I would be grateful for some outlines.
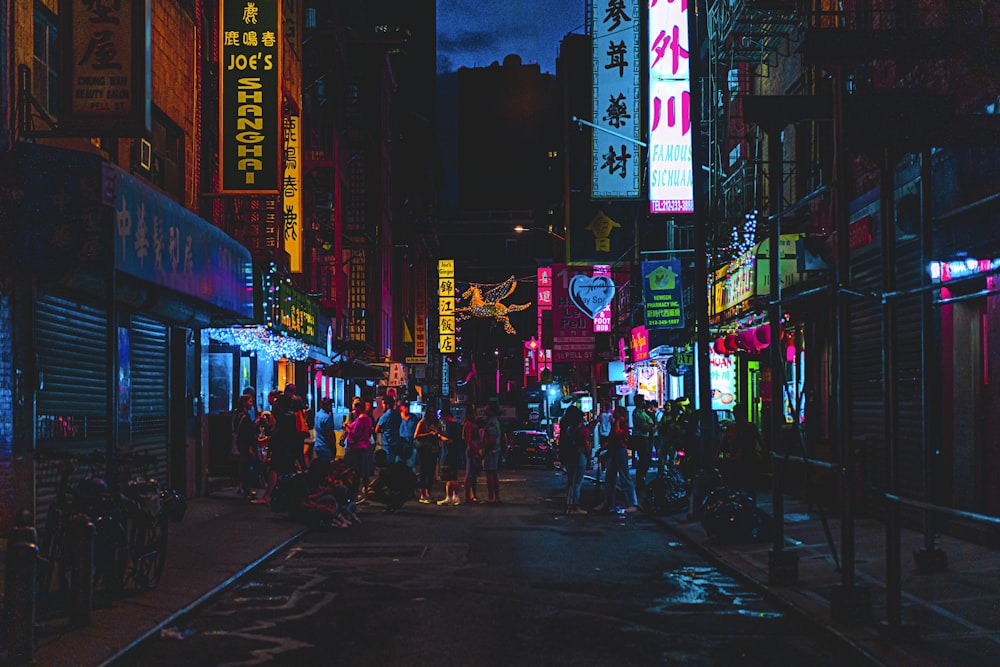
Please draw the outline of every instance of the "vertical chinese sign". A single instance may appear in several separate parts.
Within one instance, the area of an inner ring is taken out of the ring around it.
[[[83,131],[113,130],[119,136],[146,136],[150,131],[151,120],[150,75],[150,52],[147,47],[150,33],[150,3],[146,0],[129,0],[122,2],[85,2],[61,0],[59,4],[60,40],[69,44],[62,52],[60,130],[72,132]]]
[[[539,345],[537,352],[538,372],[545,370],[552,371],[552,349],[547,349],[542,345],[543,337],[543,313],[553,309],[553,293],[552,289],[553,277],[551,267],[539,267],[537,271],[537,338]]]
[[[300,115],[286,114],[283,119],[283,138],[284,142],[282,188],[282,198],[283,246],[290,259],[290,272],[303,272],[303,245],[302,234],[303,230],[301,198]]]
[[[281,33],[279,29],[280,0],[221,0],[220,43],[220,159],[221,191],[235,193],[279,193],[279,160],[282,137],[279,126],[281,96],[279,82],[281,44]]]
[[[439,352],[446,354],[454,353],[456,347],[455,306],[454,259],[443,259],[438,261],[438,309],[439,321],[438,325],[439,341]]]
[[[688,43],[688,0],[650,0],[649,11],[649,150],[649,193],[651,213],[694,213],[692,162],[690,79]]]
[[[593,120],[595,127],[592,154],[592,199],[634,199],[640,197],[640,123],[641,80],[640,11],[639,0],[594,0],[593,59]]]
[[[415,266],[414,277],[414,346],[413,351],[415,359],[413,363],[427,363],[427,325],[428,303],[427,266],[424,262]]]
[[[642,261],[641,270],[644,307],[646,327],[650,330],[684,328],[683,297],[683,287],[681,277],[681,264],[679,260],[667,260],[663,261]]]
[[[301,62],[298,0],[284,0],[281,4],[281,26],[283,38],[282,66],[280,79],[284,101],[282,112],[282,167],[281,176],[282,206],[282,246],[289,258],[289,270],[294,273],[300,273],[304,270],[303,263],[304,242],[303,237],[305,221],[303,215],[302,188],[303,129],[301,111],[302,99]]]
[[[455,294],[454,259],[440,259],[438,263],[438,320],[439,352],[446,354],[455,352],[456,333],[455,322]],[[450,363],[445,357],[442,361],[442,396],[449,396],[450,390]]]

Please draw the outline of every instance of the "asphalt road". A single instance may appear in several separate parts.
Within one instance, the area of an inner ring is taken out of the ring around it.
[[[393,514],[375,505],[363,507],[363,524],[345,529],[319,529],[254,572],[224,594],[129,654],[120,664],[149,667],[165,665],[465,665],[484,667],[496,665],[782,665],[818,667],[864,664],[860,659],[716,568],[650,518],[640,514],[562,515],[562,476],[557,470],[502,470],[502,504],[447,507],[409,503]],[[591,486],[584,497],[595,497]]]

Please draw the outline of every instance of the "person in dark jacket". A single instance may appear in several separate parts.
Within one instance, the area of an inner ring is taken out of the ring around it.
[[[574,404],[566,409],[560,422],[559,445],[559,459],[566,476],[566,515],[587,514],[587,511],[579,506],[581,488],[590,452],[591,435],[585,423],[583,412]]]
[[[272,405],[272,415],[274,423],[274,427],[269,440],[269,463],[267,488],[263,498],[258,498],[253,502],[262,503],[270,503],[270,499],[278,480],[279,476],[294,474],[298,469],[297,462],[302,456],[302,440],[296,426],[296,418],[290,398],[283,394],[277,394]]]
[[[258,456],[257,428],[251,414],[254,404],[254,398],[252,394],[242,394],[238,400],[237,407],[232,416],[232,428],[238,452],[238,482],[241,495],[246,499],[250,499],[252,495],[252,490],[258,477],[256,466],[260,463]]]

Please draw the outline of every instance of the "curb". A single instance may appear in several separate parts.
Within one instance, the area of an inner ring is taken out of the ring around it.
[[[137,648],[144,642],[157,635],[166,627],[174,623],[186,615],[195,611],[237,583],[239,579],[247,575],[273,556],[289,548],[296,542],[301,539],[308,529],[303,529],[276,545],[249,564],[230,576],[197,599],[175,612],[123,647],[98,666],[101,667],[110,667]]]
[[[781,608],[793,614],[826,634],[839,643],[853,651],[869,664],[878,667],[891,667],[858,643],[805,608],[744,571],[736,562],[698,540],[686,531],[679,528],[665,517],[644,512],[642,513],[679,539],[692,546],[703,556],[731,576],[753,589],[758,591],[769,600]]]

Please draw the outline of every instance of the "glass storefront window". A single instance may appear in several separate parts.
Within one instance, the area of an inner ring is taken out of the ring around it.
[[[208,353],[208,413],[213,414],[231,411],[234,392],[233,384],[234,374],[234,355],[229,352],[224,353]]]

